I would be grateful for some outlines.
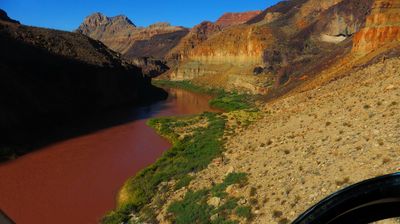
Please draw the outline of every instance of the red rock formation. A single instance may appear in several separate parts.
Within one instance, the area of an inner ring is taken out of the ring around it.
[[[366,27],[356,34],[353,39],[353,52],[363,54],[370,52],[384,45],[391,43],[400,43],[400,1],[396,0],[375,0],[375,1],[370,14],[367,19]]]
[[[263,11],[258,10],[256,11],[252,11],[240,13],[226,13],[216,21],[216,24],[219,25],[224,28],[229,26],[243,24],[252,19],[261,13]]]
[[[185,36],[175,48],[170,52],[168,57],[169,59],[178,60],[182,60],[186,58],[191,50],[195,48],[196,46],[205,41],[212,35],[221,31],[222,30],[220,26],[208,21],[205,21],[198,25],[197,25],[190,30],[189,34]]]

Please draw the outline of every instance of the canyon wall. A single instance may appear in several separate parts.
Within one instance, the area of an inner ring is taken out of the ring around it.
[[[354,36],[353,45],[353,52],[359,54],[365,54],[372,51],[377,49],[385,45],[393,43],[398,44],[400,41],[400,1],[396,0],[375,0],[374,4],[372,8],[371,12],[366,21],[366,26],[359,32]]]
[[[6,148],[10,150],[0,151],[0,160],[8,158],[9,154],[22,154],[32,149],[32,146],[43,139],[51,132],[62,132],[63,125],[70,124],[76,124],[88,117],[124,106],[132,107],[137,104],[165,98],[167,93],[151,85],[150,78],[143,75],[140,68],[132,65],[123,60],[113,51],[109,49],[102,43],[81,34],[26,26],[6,20],[0,19],[0,80],[0,131],[3,135],[3,139],[0,143],[0,149]]]
[[[222,31],[222,28],[218,25],[209,21],[205,21],[193,27],[187,35],[183,37],[179,44],[172,49],[167,56],[167,59],[175,61],[181,61],[187,59],[191,50],[193,49],[201,43],[205,41],[214,34]]]
[[[371,11],[378,3],[373,0],[331,0],[327,1],[311,0],[295,0],[281,2],[265,10],[242,25],[232,26],[213,34],[209,38],[188,51],[187,57],[180,61],[176,69],[169,75],[172,80],[181,80],[188,79],[203,85],[213,85],[227,89],[248,91],[254,93],[285,92],[297,85],[315,76],[351,51],[353,36],[368,25],[367,17]],[[390,9],[384,9],[389,12],[390,22],[384,21],[385,26],[392,23],[398,15]]]
[[[243,24],[247,22],[260,14],[263,11],[258,10],[256,11],[252,11],[240,13],[226,13],[218,19],[215,23],[215,24],[220,26],[223,28],[230,26]]]
[[[169,78],[173,80],[191,80],[203,85],[211,85],[233,90],[237,89],[252,92],[265,92],[265,87],[270,87],[272,82],[283,84],[288,81],[291,74],[296,73],[299,67],[306,67],[307,63],[316,62],[311,58],[320,58],[321,54],[335,47],[329,44],[337,44],[348,37],[340,37],[341,41],[329,42],[327,46],[320,43],[322,33],[338,36],[342,34],[350,35],[358,29],[360,25],[359,20],[353,19],[352,15],[347,15],[346,11],[338,6],[343,2],[351,2],[347,0],[331,0],[327,1],[307,0],[284,1],[254,16],[243,24],[224,28],[220,26],[221,30],[214,32],[195,44],[180,48],[185,53],[183,57],[176,57],[178,61],[177,65],[173,71],[169,73]],[[318,23],[321,19],[329,20],[324,23]],[[291,67],[288,69],[281,69],[284,67]],[[335,6],[337,10],[332,10]],[[329,9],[333,12],[328,13]],[[340,21],[340,23],[333,22]]]
[[[206,82],[212,85],[220,86],[219,80],[215,77],[220,75],[229,76],[234,80],[236,76],[247,75],[251,75],[253,71],[254,67],[258,66],[262,64],[262,56],[266,47],[275,40],[272,34],[272,30],[265,26],[251,25],[241,25],[228,28],[221,32],[215,33],[205,40],[186,52],[186,56],[179,62],[177,67],[170,75],[171,80],[182,80],[193,79],[201,77],[209,77]],[[240,86],[232,86],[232,88],[240,88]]]

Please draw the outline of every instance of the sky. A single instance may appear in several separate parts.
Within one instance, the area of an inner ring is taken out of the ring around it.
[[[0,8],[6,11],[11,19],[15,19],[26,25],[50,28],[71,31],[77,28],[84,18],[95,12],[101,12],[107,16],[126,15],[138,26],[146,26],[158,22],[168,22],[175,25],[191,27],[203,21],[216,21],[224,12],[240,12],[254,10],[262,10],[272,5],[276,4],[280,0],[0,0]]]

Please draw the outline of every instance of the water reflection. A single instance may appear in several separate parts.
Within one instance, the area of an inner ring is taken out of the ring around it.
[[[72,133],[76,136],[78,132],[86,134],[53,144],[45,147],[11,162],[0,164],[0,208],[4,211],[17,223],[66,223],[97,223],[99,218],[107,211],[115,206],[115,196],[125,180],[144,167],[154,162],[170,145],[167,141],[159,136],[145,124],[147,119],[151,117],[178,115],[200,113],[204,111],[215,111],[207,105],[210,97],[181,90],[169,89],[170,97],[165,101],[134,109],[125,110],[92,117],[86,121],[82,121],[82,125],[68,130],[65,135]],[[109,127],[105,129],[101,127]]]

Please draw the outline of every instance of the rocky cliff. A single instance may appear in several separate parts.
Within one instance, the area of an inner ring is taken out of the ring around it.
[[[244,24],[245,23],[252,19],[261,13],[263,11],[258,10],[256,11],[252,11],[240,13],[226,13],[218,19],[215,23],[215,24],[220,26],[223,28],[234,25]]]
[[[178,57],[179,61],[176,69],[169,74],[169,78],[175,80],[189,79],[204,85],[213,85],[229,89],[238,89],[255,93],[264,93],[289,82],[303,79],[310,70],[321,69],[328,61],[337,56],[338,52],[347,52],[351,47],[351,36],[364,27],[366,15],[369,11],[373,0],[330,0],[326,1],[312,0],[295,0],[293,1],[284,1],[263,11],[249,20],[245,24],[228,27],[213,33],[195,44],[189,44],[181,48],[181,52],[185,52],[184,57]]]
[[[159,76],[159,75],[164,73],[169,70],[169,67],[165,64],[167,64],[167,62],[147,57],[136,57],[138,58],[127,59],[127,61],[131,64],[141,68],[142,70],[143,75],[152,78]]]
[[[399,44],[400,40],[400,1],[396,0],[375,0],[370,14],[367,19],[365,28],[364,28],[354,36],[353,52],[360,54],[365,54],[385,45],[393,43]]]
[[[186,59],[191,51],[193,49],[198,45],[203,42],[205,41],[214,34],[219,32],[223,29],[220,26],[214,23],[207,21],[205,21],[197,25],[191,29],[189,33],[183,38],[182,39],[179,44],[170,51],[168,56],[167,58],[171,60],[178,61]]]
[[[144,57],[153,57],[159,59],[163,59],[170,49],[176,46],[181,39],[183,37],[189,32],[187,28],[172,26],[167,23],[158,23],[151,25],[148,27],[138,27],[131,22],[127,17],[122,15],[113,17],[108,17],[100,13],[94,13],[86,18],[84,21],[76,31],[76,32],[84,34],[92,38],[100,41],[113,50],[120,53],[127,58]]]
[[[265,58],[269,51],[273,52],[284,57],[288,54],[297,55],[306,48],[313,48],[310,38],[313,33],[307,30],[311,26],[318,20],[320,15],[332,6],[338,4],[339,0],[322,1],[304,0],[296,0],[298,1],[283,2],[264,11],[258,14],[249,20],[245,24],[229,27],[219,32],[214,33],[204,40],[181,51],[185,52],[186,57],[181,58],[176,69],[170,73],[170,78],[174,80],[192,79],[199,84],[213,85],[224,88],[241,89],[245,91],[256,92],[264,92],[274,78],[271,74],[263,77],[252,75],[256,71],[263,70],[272,62]],[[301,34],[302,30],[306,34]],[[309,46],[304,46],[308,43]]]
[[[218,86],[219,82],[225,82],[229,75],[232,78],[241,74],[251,74],[253,69],[258,65],[262,64],[262,56],[265,48],[276,39],[272,36],[272,30],[265,26],[235,26],[221,32],[217,32],[210,36],[205,40],[199,43],[192,48],[186,50],[186,56],[179,63],[177,68],[170,74],[170,78],[174,80],[194,79],[195,78],[209,77],[212,79],[203,80],[204,84],[208,83],[208,85],[214,86]],[[222,77],[225,81],[221,80],[215,81]]]
[[[50,130],[61,131],[63,124],[77,124],[79,119],[126,105],[132,105],[165,97],[165,93],[151,85],[150,79],[142,74],[140,68],[129,64],[119,58],[118,55],[99,42],[81,34],[24,26],[4,20],[0,20],[0,87],[0,132],[4,134],[0,146],[0,159],[4,159],[9,154],[15,153],[19,154],[31,149],[32,144],[48,134]]]

